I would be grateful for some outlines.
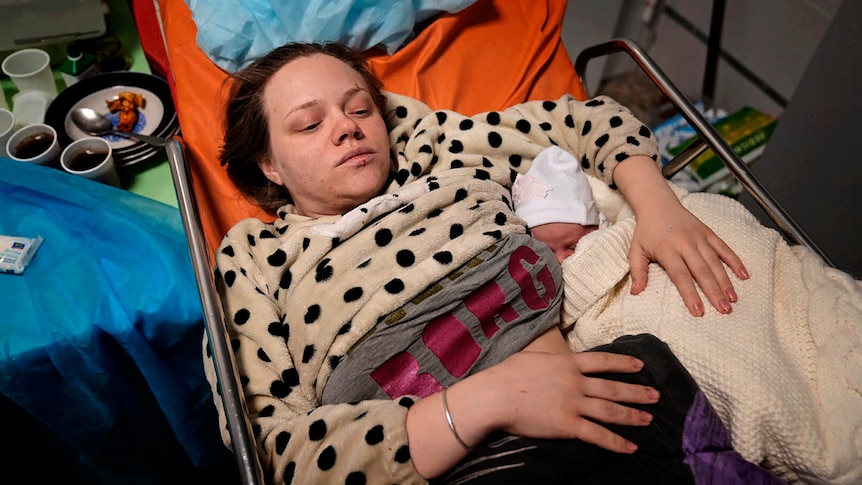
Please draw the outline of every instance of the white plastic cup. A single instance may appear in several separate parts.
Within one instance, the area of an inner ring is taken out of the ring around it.
[[[49,94],[38,90],[27,90],[19,92],[12,96],[13,106],[13,113],[15,117],[16,126],[20,128],[28,125],[44,123],[46,111],[53,99]]]
[[[120,187],[120,180],[112,154],[111,144],[103,138],[95,137],[87,137],[76,140],[64,149],[60,158],[60,165],[66,172],[115,187]]]
[[[50,66],[50,55],[43,50],[34,48],[18,50],[6,57],[2,64],[2,71],[12,79],[19,91],[36,90],[49,94],[52,98],[57,95],[57,89]]]
[[[8,153],[6,147],[7,142],[15,130],[15,118],[13,113],[7,109],[3,108],[0,108],[0,157],[8,157]]]
[[[18,161],[49,166],[56,166],[61,150],[54,127],[44,124],[35,124],[23,127],[14,132],[6,143],[6,149],[9,158]]]

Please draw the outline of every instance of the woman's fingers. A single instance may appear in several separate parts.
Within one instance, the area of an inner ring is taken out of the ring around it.
[[[647,426],[653,421],[652,414],[619,403],[632,403],[651,404],[658,401],[659,393],[651,387],[624,383],[600,378],[587,378],[583,387],[584,395],[579,401],[577,410],[578,415],[574,430],[578,438],[604,448],[621,453],[631,453],[637,448],[634,444],[604,427],[601,423],[627,426]]]
[[[712,306],[721,313],[728,314],[732,311],[732,303],[737,301],[738,297],[728,273],[728,266],[738,277],[747,278],[747,271],[738,256],[719,238],[710,232],[703,240],[692,248],[682,252],[683,265],[678,262],[668,263],[674,269],[666,268],[669,276],[677,287],[687,307],[694,316],[703,316],[703,308],[700,304],[700,298],[691,281],[695,281]]]
[[[596,398],[590,398],[584,400],[581,406],[581,415],[602,423],[630,426],[646,426],[652,422],[652,415],[648,412],[640,410],[608,400]]]
[[[636,250],[633,246],[629,256],[630,262],[632,282],[631,289],[631,294],[636,295],[645,289],[648,282],[648,266],[651,261],[649,257],[637,248]]]
[[[662,263],[669,277],[676,287],[681,296],[686,307],[692,315],[699,317],[704,315],[704,306],[694,282],[696,282],[712,304],[712,298],[720,291],[711,270],[705,260],[696,253],[687,255],[675,254]]]
[[[732,304],[739,299],[730,277],[729,270],[741,279],[747,279],[749,275],[741,260],[729,246],[704,225],[699,224],[701,230],[677,233],[677,239],[668,238],[651,254],[634,241],[630,253],[632,281],[631,293],[636,295],[646,287],[649,262],[653,260],[660,264],[677,289],[685,305],[691,314],[698,317],[704,315],[704,307],[698,287],[711,305],[719,312],[726,314],[732,311]]]
[[[633,453],[637,450],[637,445],[630,441],[611,431],[607,428],[589,420],[585,419],[580,419],[576,425],[575,434],[577,438],[581,440],[611,451],[628,454]]]
[[[636,384],[632,384],[596,377],[585,377],[582,386],[582,392],[584,396],[604,401],[612,405],[608,410],[630,410],[632,409],[614,403],[633,403],[648,404],[657,402],[660,396],[657,390],[651,387]],[[631,356],[602,352],[582,352],[574,355],[576,370],[581,374],[596,374],[617,372],[624,373],[632,373],[637,372],[643,368],[643,362],[636,358]],[[599,418],[602,416],[596,415],[590,417]],[[623,424],[634,424],[632,423],[619,423]]]
[[[704,315],[704,306],[695,285],[695,280],[700,284],[707,281],[702,277],[698,282],[690,262],[683,257],[681,252],[670,249],[656,255],[656,261],[661,265],[668,277],[677,289],[686,307],[692,315],[699,317]],[[637,292],[633,281],[631,293],[636,295],[644,288],[640,288]],[[644,268],[644,273],[648,273],[648,269]],[[642,278],[646,281],[646,275]]]
[[[592,351],[575,353],[571,355],[577,371],[582,374],[594,374],[610,372],[618,372],[631,373],[636,372],[642,369],[644,365],[642,361],[632,356],[617,354],[608,352]]]
[[[722,288],[725,294],[731,302],[736,302],[738,298],[724,266],[725,263],[738,278],[744,280],[749,278],[749,274],[744,264],[738,256],[723,240],[713,233],[707,238],[710,248],[714,251],[711,253],[716,257],[709,263],[713,268],[713,272],[724,277],[721,283]]]
[[[604,403],[607,407],[597,410],[602,413],[589,416],[609,423],[628,424],[638,424],[639,420],[636,416],[636,410],[618,403],[643,404],[655,404],[659,399],[659,392],[651,387],[637,384],[631,384],[599,378],[589,378],[584,386],[585,396]]]
[[[692,269],[695,279],[714,308],[721,313],[728,314],[732,311],[731,303],[737,300],[735,291],[725,268],[717,252],[710,246],[694,256],[695,260],[689,265]]]

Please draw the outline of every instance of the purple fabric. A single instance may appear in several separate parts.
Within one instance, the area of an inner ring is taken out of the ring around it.
[[[784,482],[762,468],[747,461],[737,452],[733,448],[726,429],[702,391],[698,391],[686,417],[682,446],[685,457],[683,461],[691,468],[696,484],[780,484]]]

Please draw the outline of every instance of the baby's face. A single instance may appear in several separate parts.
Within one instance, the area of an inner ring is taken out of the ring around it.
[[[585,225],[570,223],[550,223],[533,227],[531,230],[532,236],[538,240],[543,242],[551,248],[560,263],[561,263],[573,253],[577,244],[583,236],[597,229],[598,225]]]

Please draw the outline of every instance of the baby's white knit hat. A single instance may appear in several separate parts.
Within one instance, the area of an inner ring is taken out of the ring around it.
[[[526,222],[530,228],[549,223],[575,223],[585,225],[597,225],[599,221],[598,210],[587,177],[581,169],[579,161],[571,154],[555,146],[542,150],[535,158],[529,171],[525,174],[518,174],[512,188],[513,200],[516,214]]]

